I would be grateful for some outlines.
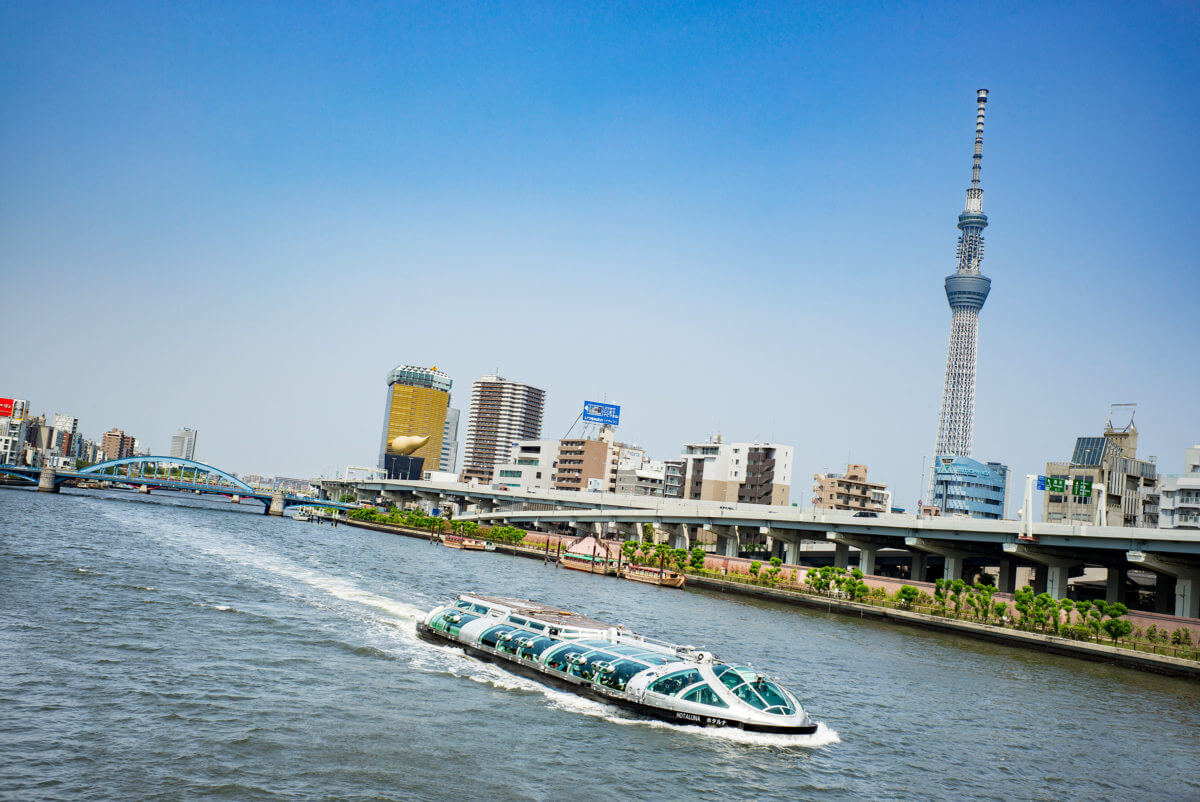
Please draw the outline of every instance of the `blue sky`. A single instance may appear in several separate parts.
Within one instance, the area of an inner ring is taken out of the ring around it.
[[[808,474],[859,460],[911,507],[936,430],[950,317],[941,282],[954,266],[955,224],[969,179],[976,88],[991,89],[982,168],[991,296],[981,316],[975,457],[1005,461],[1020,475],[1068,455],[1075,436],[1099,432],[1109,403],[1137,401],[1143,449],[1169,471],[1181,469],[1184,448],[1200,440],[1196,235],[1200,170],[1200,10],[1185,2],[1149,6],[1077,4],[693,4],[676,6],[536,4],[6,4],[0,16],[0,257],[10,346],[0,351],[0,394],[28,398],[37,411],[74,413],[89,436],[118,425],[160,451],[178,425],[199,428],[198,457],[236,471],[307,475],[372,461],[377,450],[386,372],[397,363],[437,364],[456,379],[455,403],[465,407],[471,380],[492,369],[548,389],[546,436],[562,436],[586,396],[623,404],[622,436],[666,457],[720,429],[727,439],[774,439],[797,446],[795,499],[808,499]]]

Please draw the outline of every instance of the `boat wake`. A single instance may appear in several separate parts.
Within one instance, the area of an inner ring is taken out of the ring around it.
[[[816,748],[841,742],[837,732],[818,722],[817,732],[805,735],[748,732],[739,728],[687,726],[630,716],[617,707],[566,693],[468,656],[456,647],[430,643],[417,636],[415,624],[428,609],[372,592],[347,579],[301,565],[256,546],[212,538],[216,533],[205,529],[208,538],[184,540],[188,549],[252,570],[248,577],[289,596],[368,625],[370,631],[361,633],[374,643],[367,644],[409,664],[418,671],[446,674],[508,691],[542,695],[552,708],[604,720],[620,726],[636,726],[754,746]],[[319,596],[297,591],[296,586],[276,581],[281,578],[320,592]],[[210,604],[219,612],[245,612],[224,604]],[[329,597],[354,606],[328,605]]]

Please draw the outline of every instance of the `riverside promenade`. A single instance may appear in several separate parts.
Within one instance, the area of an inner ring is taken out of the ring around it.
[[[722,577],[702,575],[692,571],[687,572],[688,587],[734,594],[885,622],[941,631],[1013,646],[1119,665],[1149,672],[1200,680],[1200,661],[1135,650],[1129,647],[1072,639],[1046,633],[1026,631],[958,618],[948,617],[814,593],[784,586],[768,586],[755,582],[749,572],[752,559],[710,556],[706,560],[705,572],[724,573]],[[494,543],[496,553],[555,562],[559,549],[565,549],[575,538],[546,533],[528,532],[526,538],[531,544]],[[392,524],[362,521],[339,517],[339,523],[361,528],[435,542],[430,531]],[[1137,626],[1173,624],[1187,628],[1200,636],[1200,621],[1181,621],[1170,616],[1132,610],[1127,617]],[[862,582],[893,592],[905,584],[932,594],[933,584],[864,575]],[[779,567],[784,575],[807,572],[811,567],[785,564]],[[994,600],[1012,603],[1011,595],[995,593]]]

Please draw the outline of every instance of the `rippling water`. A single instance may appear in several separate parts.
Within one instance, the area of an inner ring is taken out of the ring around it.
[[[590,799],[623,795],[644,798],[968,797],[981,798],[1200,798],[1200,685],[1196,683],[706,592],[669,590],[563,570],[525,559],[454,551],[404,537],[269,518],[253,507],[163,495],[69,492],[54,496],[5,489],[0,498],[0,797],[16,799],[171,799],[199,796],[233,799]],[[814,737],[775,736],[685,728],[631,719],[614,709],[552,690],[416,638],[413,625],[420,612],[462,590],[522,596],[561,605],[653,635],[709,647],[724,658],[746,660],[782,678],[823,726]]]

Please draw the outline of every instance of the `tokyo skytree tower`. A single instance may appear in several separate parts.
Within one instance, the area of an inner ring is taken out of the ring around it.
[[[987,216],[983,213],[980,180],[984,119],[988,90],[980,89],[977,93],[977,114],[971,185],[966,191],[966,205],[958,220],[959,235],[957,248],[958,264],[956,272],[945,279],[945,292],[952,311],[952,324],[948,348],[944,389],[936,445],[935,456],[969,457],[972,451],[977,355],[977,329],[979,312],[984,305],[990,289],[991,280],[982,275],[980,267],[984,252],[983,230],[987,227]]]

